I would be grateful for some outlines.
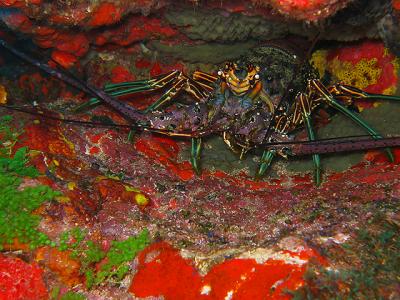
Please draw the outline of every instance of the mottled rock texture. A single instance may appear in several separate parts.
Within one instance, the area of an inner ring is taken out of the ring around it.
[[[45,115],[98,123],[97,127],[84,127],[13,112],[15,126],[23,128],[15,147],[29,146],[31,162],[43,175],[36,180],[62,192],[62,196],[41,206],[35,213],[42,217],[38,230],[47,234],[49,245],[32,252],[27,244],[22,244],[16,239],[6,244],[7,256],[0,256],[0,276],[7,276],[10,266],[17,270],[12,275],[22,283],[14,291],[24,298],[47,298],[48,292],[60,296],[72,288],[85,294],[90,299],[126,299],[163,296],[167,299],[256,299],[267,293],[274,299],[292,298],[284,289],[297,289],[306,283],[304,275],[312,261],[317,261],[318,266],[352,267],[353,255],[345,263],[339,244],[355,239],[355,228],[372,223],[379,213],[393,225],[378,240],[389,246],[398,222],[400,151],[395,149],[395,162],[389,163],[380,150],[323,157],[324,181],[319,189],[313,183],[311,158],[278,161],[265,178],[256,181],[253,176],[259,163],[259,153],[251,153],[241,160],[217,136],[206,139],[203,154],[202,175],[196,175],[189,162],[190,140],[172,138],[148,133],[137,133],[129,141],[127,128],[114,128],[111,124],[126,124],[126,120],[118,113],[103,105],[80,114],[72,113],[72,108],[88,100],[88,96],[24,64],[9,53],[0,52],[0,102],[42,110]],[[321,78],[333,82],[339,81],[376,93],[397,94],[399,59],[389,51],[398,52],[398,19],[400,7],[398,1],[300,1],[294,0],[262,1],[23,1],[0,0],[1,37],[55,67],[55,61],[82,80],[100,88],[109,83],[146,79],[174,70],[181,70],[188,74],[198,69],[215,74],[224,61],[236,59],[258,45],[279,39],[279,45],[285,48],[293,35],[311,40],[320,32],[320,43],[310,57]],[[90,267],[101,275],[102,267],[109,262],[105,254],[116,240],[125,240],[147,228],[154,242],[134,260],[131,256],[121,267],[121,275],[113,268],[108,283],[90,284]],[[384,134],[398,134],[400,103],[357,102],[353,108]],[[346,118],[323,112],[316,117],[321,128],[317,133],[318,137],[365,134]],[[140,109],[155,101],[160,94],[143,93],[120,99]],[[315,249],[333,249],[339,253],[328,265]],[[278,78],[283,65],[275,62],[263,67]],[[85,232],[85,237],[65,235],[76,227]],[[350,281],[341,279],[342,289],[348,297]],[[392,284],[387,291],[396,297],[396,285]],[[33,297],[27,285],[36,287]],[[44,270],[29,263],[36,260]],[[355,259],[354,267],[360,265],[359,259]],[[172,289],[179,283],[182,289]],[[12,256],[18,255],[28,263]]]

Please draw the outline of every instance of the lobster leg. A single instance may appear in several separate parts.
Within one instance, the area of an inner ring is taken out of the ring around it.
[[[148,107],[142,112],[146,113],[155,110],[166,103],[172,101],[181,90],[185,90],[189,94],[193,96],[198,102],[207,97],[208,93],[205,88],[213,90],[209,85],[191,79],[179,71],[173,71],[161,77],[143,81],[136,81],[107,85],[105,91],[111,96],[116,97],[131,94],[142,92],[153,92],[161,89],[172,83],[172,85],[159,99]],[[84,103],[76,108],[75,111],[80,111],[99,104],[100,100],[96,98],[92,98],[88,102]]]
[[[316,89],[326,102],[329,105],[342,113],[347,116],[355,122],[360,126],[364,128],[374,139],[381,139],[383,138],[379,133],[360,117],[356,114],[351,111],[346,107],[335,100],[335,99],[323,85],[322,83],[317,80],[311,80],[309,83],[309,87],[312,87]],[[392,152],[390,148],[384,148],[389,160],[392,162],[394,161],[394,157]]]
[[[186,92],[192,95],[195,99],[199,100],[207,96],[209,94],[205,90],[211,91],[214,89],[209,85],[188,77],[179,71],[173,71],[161,77],[156,78],[145,81],[138,81],[128,82],[116,84],[106,85],[105,90],[107,92],[112,92],[111,96],[119,96],[131,94],[139,92],[149,91],[152,92],[161,89],[165,87],[171,83],[175,85],[180,81],[184,81],[185,84],[182,87]],[[153,104],[151,108],[146,109],[149,111],[156,109],[163,103],[167,101],[168,95],[164,95],[174,90],[174,87],[172,87],[158,100]],[[121,89],[122,86],[123,88],[130,87],[127,89]]]
[[[104,87],[104,91],[108,93],[113,92],[122,88],[128,88],[128,89],[135,88],[146,88],[146,90],[155,90],[163,87],[170,82],[180,75],[181,71],[173,71],[151,79],[126,82],[111,84],[106,84]],[[127,90],[125,94],[131,93]]]
[[[148,80],[142,80],[138,81],[126,82],[115,84],[109,84],[105,86],[105,92],[111,96],[116,97],[131,94],[142,92],[153,91],[160,89],[164,87],[170,83],[176,81],[179,71],[174,71],[164,75],[160,77]],[[101,104],[101,100],[97,98],[91,98],[90,100],[78,106],[74,110],[75,112],[79,112],[96,106]]]
[[[261,158],[261,162],[259,166],[258,170],[255,177],[258,179],[262,177],[271,164],[273,160],[273,159],[276,155],[276,150],[264,150],[264,151]]]
[[[215,76],[201,71],[195,71],[192,76],[193,80],[203,88],[209,91],[210,92],[211,92],[215,89],[211,86],[218,80],[218,77]]]
[[[111,92],[123,88],[139,88],[137,89],[147,88],[146,91],[150,90],[154,91],[163,87],[170,82],[171,82],[170,78],[174,76],[178,78],[182,76],[187,78],[190,82],[191,87],[197,90],[202,89],[211,92],[214,88],[209,84],[213,84],[218,78],[218,77],[199,71],[195,71],[191,80],[188,78],[179,71],[173,71],[166,74],[152,79],[146,80],[140,80],[136,81],[119,83],[115,84],[109,84],[105,85],[105,92]],[[136,92],[125,90],[123,95]],[[142,90],[138,90],[139,93]]]
[[[389,100],[400,101],[400,97],[398,96],[389,95],[377,94],[373,94],[367,93],[365,99],[370,100]]]
[[[297,96],[297,101],[300,101],[300,104],[302,109],[302,113],[303,123],[304,123],[307,130],[309,141],[315,141],[315,134],[312,126],[311,119],[311,99],[304,94],[302,93]],[[314,167],[314,180],[316,185],[320,187],[321,181],[321,168],[320,155],[318,154],[313,154],[312,156]]]
[[[208,97],[208,93],[204,91],[201,87],[199,88],[196,82],[186,76],[182,74],[182,75],[177,78],[177,82],[173,84],[173,86],[162,96],[159,99],[144,110],[145,113],[150,112],[157,109],[164,104],[171,101],[183,90],[192,96],[199,102],[203,102]]]
[[[175,83],[174,83],[172,87],[165,92],[158,100],[149,106],[144,110],[144,113],[147,113],[156,109],[161,106],[167,102],[171,101],[182,89],[184,85],[185,84],[184,79],[180,79]]]
[[[198,175],[201,173],[200,168],[200,159],[202,144],[202,139],[200,138],[191,138],[192,145],[191,146],[191,156],[190,160],[193,169],[196,173]]]
[[[369,93],[366,92],[357,88],[351,86],[340,84],[336,84],[338,85],[331,86],[329,90],[334,97],[338,99],[343,99],[344,97],[344,102],[353,102],[353,99],[378,100],[385,100],[400,101],[400,97],[398,96],[388,95]]]

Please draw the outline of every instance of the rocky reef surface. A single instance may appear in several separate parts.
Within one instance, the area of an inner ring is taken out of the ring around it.
[[[277,161],[264,179],[255,180],[253,176],[259,162],[258,155],[249,154],[242,160],[228,149],[219,136],[205,140],[201,175],[195,174],[190,164],[190,140],[178,139],[147,133],[137,133],[130,140],[127,128],[115,128],[112,124],[127,124],[122,116],[103,105],[78,114],[71,109],[87,100],[88,96],[24,63],[6,51],[0,50],[0,103],[35,111],[36,115],[0,109],[0,246],[0,298],[21,299],[286,299],[374,298],[393,299],[400,297],[398,281],[399,241],[400,151],[394,148],[395,162],[389,162],[381,150],[323,156],[324,177],[322,187],[313,184],[311,157]],[[355,86],[371,93],[398,94],[399,69],[397,29],[400,6],[396,1],[293,0],[249,1],[18,1],[0,0],[0,37],[19,49],[52,66],[61,65],[80,80],[101,88],[106,84],[151,78],[172,70],[216,72],[223,62],[235,59],[257,45],[278,39],[282,46],[294,37],[311,40],[319,33],[320,40],[309,59],[322,78]],[[399,134],[400,103],[358,102],[356,107],[364,118],[383,134]],[[318,138],[364,134],[343,116],[321,112],[318,116]],[[143,93],[121,99],[140,109],[153,102],[160,94]],[[90,127],[50,119],[45,116],[98,123]]]

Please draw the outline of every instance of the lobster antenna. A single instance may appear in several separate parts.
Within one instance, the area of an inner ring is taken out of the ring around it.
[[[312,154],[349,151],[384,148],[385,147],[396,147],[400,146],[400,136],[394,136],[381,139],[375,140],[368,135],[357,135],[355,136],[339,137],[322,139],[315,141],[299,141],[283,142],[267,143],[268,147],[275,146],[287,146],[288,155],[308,155]],[[149,128],[143,128],[139,126],[126,125],[122,124],[107,124],[99,122],[92,122],[69,119],[64,119],[57,117],[45,115],[38,112],[33,112],[22,108],[9,106],[5,105],[0,107],[33,115],[41,118],[53,120],[71,124],[71,125],[105,127],[123,127],[123,128],[148,130],[149,132],[153,131]],[[155,133],[163,134],[161,131]]]
[[[81,86],[86,86],[86,82],[80,78],[75,74],[63,66],[51,57],[50,56],[49,61],[50,61],[54,63],[58,68],[60,72],[64,72],[66,74],[70,76],[80,83],[83,85]]]
[[[68,123],[72,125],[94,127],[94,126],[99,127],[124,128],[131,129],[145,129],[151,132],[151,128],[144,128],[136,125],[120,124],[108,124],[100,122],[83,121],[74,119],[66,119],[54,116],[44,115],[40,112],[28,110],[24,108],[6,105],[0,105],[0,109],[1,108],[7,109],[13,111],[20,112],[46,119]],[[278,142],[266,143],[264,144],[269,146],[288,145],[313,145],[319,142],[337,142],[338,144],[342,143],[347,142],[351,139],[358,139],[365,138],[361,141],[377,141],[372,139],[370,135],[350,135],[352,136],[336,137],[320,139],[316,141],[296,141]],[[400,137],[400,136],[392,136],[381,139],[383,141],[388,140],[392,140]],[[156,133],[160,133],[157,129]]]
[[[114,109],[118,111],[125,111],[125,118],[131,121],[135,122],[142,117],[141,113],[135,109],[123,103],[116,101],[110,96],[102,90],[94,88],[88,84],[78,81],[64,73],[52,68],[48,65],[32,58],[10,45],[2,39],[0,39],[0,46],[2,46],[21,59],[37,67],[48,74],[72,86],[85,92],[94,97],[102,100]]]
[[[43,63],[28,56],[24,53],[16,49],[10,45],[4,40],[0,38],[0,45],[16,56],[29,63],[37,67],[50,75],[59,79],[80,90],[97,98],[98,96],[95,90],[94,90],[80,80],[74,78],[68,77],[70,76],[59,70],[53,69],[44,63]]]
[[[84,86],[85,86],[86,83],[80,78],[75,74],[63,66],[58,62],[55,60],[50,56],[49,58],[45,58],[43,54],[36,52],[38,51],[33,51],[32,49],[25,49],[24,52],[28,50],[29,54],[30,54],[37,57],[35,58],[42,60],[47,59],[52,62],[57,66],[59,72],[63,72],[73,78]],[[0,19],[0,27],[9,34],[17,37],[17,40],[31,39],[25,35],[14,31],[10,28],[7,25],[4,21]],[[88,90],[84,92],[88,93]],[[4,43],[3,46],[4,48]]]
[[[73,125],[78,125],[92,127],[96,126],[101,127],[125,128],[134,129],[143,128],[141,127],[136,125],[120,124],[108,124],[101,122],[84,121],[73,119],[68,119],[47,115],[45,115],[37,111],[34,111],[19,107],[7,105],[0,105],[0,108],[8,109],[8,110],[25,113],[30,115],[39,117],[43,119],[47,119],[51,120],[58,121],[65,123],[69,123]]]

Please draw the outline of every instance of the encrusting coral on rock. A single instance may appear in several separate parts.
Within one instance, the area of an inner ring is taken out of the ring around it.
[[[30,109],[35,115],[0,110],[0,247],[0,299],[124,299],[154,297],[169,299],[265,299],[305,299],[337,296],[368,299],[377,294],[393,299],[399,297],[395,264],[398,250],[400,149],[392,149],[394,162],[389,162],[381,150],[323,157],[324,183],[318,188],[313,184],[311,159],[290,158],[273,165],[267,177],[256,180],[253,176],[260,161],[258,150],[240,160],[218,136],[204,140],[201,175],[192,168],[190,139],[163,136],[146,132],[130,132],[124,117],[104,104],[82,112],[75,109],[91,97],[23,62],[0,48],[0,104]],[[309,53],[310,61],[323,82],[339,82],[357,87],[371,93],[397,94],[399,81],[398,34],[400,1],[335,0],[163,1],[141,0],[87,1],[0,0],[0,37],[23,52],[96,88],[102,88],[106,85],[147,79],[176,70],[191,75],[196,69],[216,75],[224,62],[235,60],[257,45],[273,45],[292,56],[294,47],[307,57],[305,46],[318,35],[317,48]],[[351,107],[384,135],[399,134],[400,103],[356,100]],[[318,139],[363,134],[351,121],[322,109],[315,116]],[[117,98],[138,109],[144,109],[164,94],[155,90]],[[272,75],[281,74],[282,64],[261,66]],[[177,111],[192,99],[182,93],[182,102],[168,108]],[[96,126],[82,126],[82,122],[94,122]],[[290,80],[279,78],[286,86]]]

